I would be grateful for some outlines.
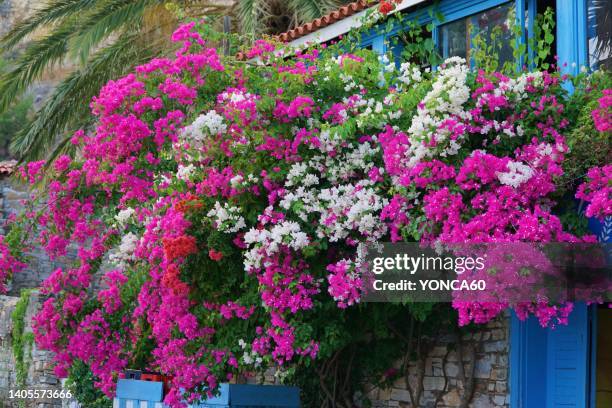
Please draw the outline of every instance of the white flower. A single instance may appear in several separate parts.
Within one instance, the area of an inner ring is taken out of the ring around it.
[[[220,133],[225,133],[228,127],[223,123],[224,119],[223,116],[219,115],[215,110],[211,110],[204,115],[199,116],[194,125],[201,123],[197,121],[201,121],[202,125],[207,128],[211,135],[216,135]]]
[[[130,232],[122,237],[121,242],[116,252],[111,253],[109,257],[110,261],[115,264],[121,267],[125,267],[126,263],[129,261],[134,260],[134,255],[133,255],[139,241],[139,237]]]
[[[217,201],[212,209],[208,212],[207,216],[213,218],[216,229],[222,232],[231,233],[235,233],[246,227],[245,219],[240,214],[240,208],[231,206],[225,202],[223,206]]]
[[[237,175],[230,179],[230,185],[234,188],[236,188],[240,186],[240,185],[244,180],[243,176],[241,175]]]
[[[516,188],[522,184],[526,182],[533,176],[534,172],[532,168],[525,164],[518,162],[510,161],[507,166],[509,172],[499,172],[496,174],[501,184],[507,185]]]
[[[252,229],[247,232],[244,237],[244,242],[252,248],[245,253],[244,264],[247,271],[253,268],[260,268],[264,255],[270,256],[276,254],[283,245],[297,251],[309,245],[310,241],[306,233],[302,232],[299,223],[292,221],[283,221],[282,223],[274,225],[270,230],[264,230]]]
[[[316,175],[312,174],[307,174],[304,178],[303,182],[304,186],[308,186],[307,187],[311,186],[316,185],[319,183],[319,179]]]
[[[179,165],[178,167],[177,176],[178,179],[188,181],[193,174],[195,170],[195,166],[193,164],[189,164],[188,166]]]
[[[470,97],[470,90],[467,84],[467,77],[469,70],[464,59],[457,57],[453,57],[446,60],[436,76],[431,89],[423,100],[408,130],[411,142],[406,155],[406,167],[413,167],[423,159],[438,154],[442,156],[457,154],[462,142],[461,137],[451,141],[448,136],[448,131],[441,129],[441,124],[450,118],[470,119],[470,114],[463,107]],[[427,142],[436,141],[435,147],[428,147]]]
[[[115,216],[115,220],[121,225],[123,225],[134,215],[135,211],[133,208],[129,207],[127,208],[122,210]]]
[[[119,247],[119,251],[123,254],[128,255],[134,254],[133,253],[139,240],[139,239],[136,235],[130,232],[122,237],[121,243]]]

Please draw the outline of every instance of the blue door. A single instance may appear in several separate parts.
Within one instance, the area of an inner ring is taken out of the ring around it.
[[[589,408],[591,380],[590,361],[590,348],[591,334],[589,308],[583,303],[577,303],[569,318],[568,326],[559,326],[554,329],[545,329],[540,326],[536,319],[532,317],[522,322],[513,314],[511,325],[510,365],[510,382],[511,408]]]
[[[588,312],[585,303],[577,303],[569,318],[569,324],[565,326],[559,326],[553,330],[548,330],[547,341],[547,393],[547,407],[556,408],[577,408],[588,407],[587,391],[589,387],[589,337]]]

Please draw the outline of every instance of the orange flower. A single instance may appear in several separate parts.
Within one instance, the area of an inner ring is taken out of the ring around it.
[[[185,213],[193,210],[198,209],[203,207],[203,203],[199,201],[197,196],[190,194],[186,197],[175,204],[176,210]]]
[[[196,239],[191,236],[183,235],[174,238],[164,237],[163,241],[164,255],[169,262],[178,258],[183,258],[198,251],[197,248]]]
[[[179,279],[180,272],[179,268],[175,264],[171,264],[166,270],[162,278],[162,285],[169,289],[176,295],[187,295],[189,292],[189,286]]]

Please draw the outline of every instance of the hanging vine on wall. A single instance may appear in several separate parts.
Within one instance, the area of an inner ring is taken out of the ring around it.
[[[11,316],[12,324],[12,351],[15,362],[16,383],[17,389],[26,385],[27,375],[29,366],[27,360],[31,359],[30,355],[34,338],[32,332],[25,332],[25,317],[29,302],[32,290],[28,289],[22,291],[19,299],[15,306]],[[20,406],[23,405],[23,401],[21,401]]]

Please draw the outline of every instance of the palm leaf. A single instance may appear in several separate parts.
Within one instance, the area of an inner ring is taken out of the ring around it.
[[[289,3],[290,8],[294,11],[296,18],[296,23],[300,24],[311,21],[322,16],[332,10],[338,7],[340,1],[332,0],[290,0]]]
[[[25,20],[14,27],[0,40],[0,46],[5,50],[9,50],[13,48],[28,35],[40,28],[64,19],[72,17],[76,14],[81,14],[96,4],[98,0],[52,0]]]
[[[74,33],[77,20],[73,18],[65,22],[45,38],[31,43],[17,61],[16,66],[10,71],[4,74],[0,78],[0,112],[5,110],[13,101],[16,97],[22,94],[32,82],[39,78],[45,71],[61,61],[67,53],[69,37]]]
[[[145,8],[149,5],[158,3],[158,0],[112,0],[103,2],[90,14],[81,22],[81,28],[70,43],[71,53],[74,58],[78,55],[82,63],[86,62],[93,48],[100,44],[103,40],[116,31],[129,26],[135,27],[141,23]]]
[[[241,23],[241,28],[243,32],[253,35],[258,31],[258,21],[261,17],[263,7],[260,0],[239,0],[237,3],[237,16]]]
[[[32,122],[15,136],[11,145],[11,149],[20,156],[22,160],[30,160],[45,157],[54,146],[59,138],[91,123],[94,118],[90,115],[88,102],[107,81],[125,75],[133,67],[146,61],[159,54],[161,50],[161,42],[142,42],[142,33],[126,33],[119,37],[117,41],[93,54],[89,61],[83,68],[72,73],[58,85],[50,99],[36,115]],[[66,147],[54,149],[53,154],[60,154]]]

